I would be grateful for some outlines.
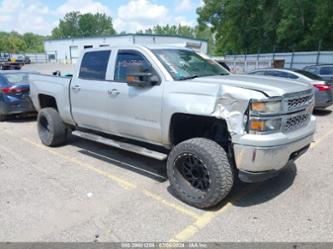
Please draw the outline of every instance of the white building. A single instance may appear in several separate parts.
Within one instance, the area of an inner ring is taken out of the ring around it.
[[[46,40],[44,43],[44,47],[46,52],[49,56],[50,60],[55,60],[62,63],[75,63],[82,50],[86,48],[94,48],[110,46],[116,45],[137,44],[164,44],[173,45],[191,48],[201,53],[207,54],[208,49],[208,45],[207,41],[177,36],[149,35],[151,34],[127,34],[123,35],[104,36],[96,37],[72,38],[67,39],[51,40]]]

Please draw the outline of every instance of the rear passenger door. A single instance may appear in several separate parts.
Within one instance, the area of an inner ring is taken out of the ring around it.
[[[108,83],[106,78],[108,74],[109,62],[111,51],[109,50],[100,50],[96,51],[90,51],[85,53],[82,58],[81,65],[78,71],[78,74],[74,76],[70,88],[70,94],[73,118],[80,127],[103,131],[107,131],[109,122],[107,103],[108,97],[107,89]]]

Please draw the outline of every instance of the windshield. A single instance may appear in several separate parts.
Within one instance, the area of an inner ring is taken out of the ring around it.
[[[189,50],[181,49],[154,49],[153,52],[165,67],[175,80],[182,80],[199,77],[219,75],[229,75],[228,71],[223,68],[223,67],[213,60],[205,59],[194,52]]]
[[[25,84],[29,83],[28,80],[29,80],[28,78],[28,74],[22,73],[8,73],[10,74],[6,73],[8,74],[4,74],[2,75],[6,78],[9,83],[14,84]]]
[[[296,70],[294,71],[305,76],[311,79],[316,80],[321,80],[323,79],[319,76],[313,73],[303,70]]]

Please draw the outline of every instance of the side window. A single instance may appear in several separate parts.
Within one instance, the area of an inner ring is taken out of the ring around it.
[[[107,67],[109,59],[111,52],[110,50],[106,51],[97,51],[89,52],[85,53],[82,60],[80,69],[79,76],[80,79],[93,80],[105,80]]]
[[[265,75],[265,72],[263,71],[254,71],[256,72],[252,72],[249,74],[258,75]]]
[[[276,71],[267,71],[266,70],[265,75],[277,77],[288,78],[288,74],[286,72]]]
[[[123,82],[127,82],[127,77],[129,69],[129,67],[134,66],[138,68],[140,72],[149,72],[153,70],[151,64],[145,59],[143,55],[138,52],[134,51],[119,51],[118,54],[116,61],[115,71],[115,75],[114,80],[117,81]]]
[[[298,79],[299,77],[291,73],[287,73],[287,77],[290,79]]]
[[[276,76],[275,72],[273,71],[265,71],[264,74],[266,76]]]
[[[320,70],[320,75],[333,75],[333,67],[321,67]]]

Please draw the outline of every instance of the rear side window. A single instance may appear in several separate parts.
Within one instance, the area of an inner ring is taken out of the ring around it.
[[[316,80],[321,80],[323,79],[319,76],[310,72],[303,70],[296,70],[294,71],[305,76],[311,79]]]
[[[265,75],[265,72],[263,71],[253,71],[255,72],[251,72],[248,74],[259,75]]]
[[[289,74],[285,72],[281,71],[266,71],[265,74],[267,76],[272,76],[276,77],[289,78]]]
[[[333,75],[333,66],[331,67],[321,67],[320,70],[320,75]]]
[[[89,52],[85,53],[82,60],[79,74],[79,78],[89,80],[105,80],[107,67],[109,59],[111,52],[110,50],[106,51],[97,51]]]
[[[291,79],[298,79],[299,77],[291,73],[287,73],[287,77]]]

